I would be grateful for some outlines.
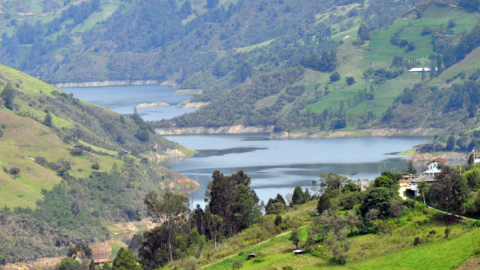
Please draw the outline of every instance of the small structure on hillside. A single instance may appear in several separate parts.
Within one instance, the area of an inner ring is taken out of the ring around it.
[[[255,258],[255,253],[251,253],[247,255],[247,260],[249,260]]]
[[[295,255],[303,255],[304,254],[304,250],[294,250],[293,253],[294,251]]]
[[[449,160],[447,160],[443,158],[437,158],[431,161],[426,164],[428,168],[422,172],[422,175],[430,176],[434,177],[440,174],[441,170],[439,167],[441,165],[446,165],[448,161]]]
[[[474,163],[480,163],[480,154],[478,154],[474,156]]]
[[[409,70],[409,72],[416,73],[430,72],[432,70],[429,68],[413,68]]]
[[[108,259],[96,259],[95,261],[94,259],[94,264],[97,265],[102,265],[108,262],[109,264],[110,262],[110,260]]]

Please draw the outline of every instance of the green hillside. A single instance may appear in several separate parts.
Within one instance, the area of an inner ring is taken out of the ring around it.
[[[459,119],[457,114],[441,110],[444,105],[437,95],[429,96],[429,100],[421,102],[432,102],[437,120],[421,120],[411,118],[413,109],[421,116],[430,115],[431,107],[417,107],[408,110],[397,108],[397,103],[406,88],[412,89],[420,84],[430,87],[445,88],[442,96],[448,97],[452,94],[447,88],[454,82],[463,82],[465,76],[456,75],[464,72],[470,76],[479,68],[475,50],[462,60],[452,66],[447,60],[451,52],[470,45],[466,39],[466,35],[471,36],[477,35],[476,26],[479,20],[477,15],[463,8],[446,4],[440,1],[427,1],[401,16],[386,27],[370,32],[368,40],[361,40],[359,36],[359,23],[347,30],[333,34],[331,38],[337,43],[333,49],[336,53],[336,68],[331,71],[322,71],[317,68],[310,69],[309,58],[303,58],[300,64],[308,68],[301,79],[297,79],[293,84],[301,92],[293,93],[290,85],[284,86],[273,94],[252,99],[245,99],[244,91],[255,91],[259,80],[253,80],[238,87],[211,104],[193,113],[168,121],[159,122],[154,125],[159,128],[167,127],[173,122],[178,127],[242,125],[274,125],[277,131],[302,132],[315,132],[332,129],[396,128],[431,128],[445,130],[463,125],[457,121],[447,121],[442,124],[437,123],[443,119]],[[224,100],[241,101],[242,106],[253,108],[239,112],[227,109],[232,106]],[[322,13],[317,18],[327,18],[338,15],[338,9],[334,8]],[[392,107],[399,120],[385,121],[385,113]],[[431,68],[435,71],[422,74],[408,72],[412,68]],[[279,72],[263,75],[270,80],[275,80]],[[333,73],[339,74],[339,79],[334,81],[330,78]],[[345,80],[352,76],[354,81],[350,86]],[[406,123],[403,116],[412,120]],[[473,129],[471,122],[466,129]],[[442,55],[445,63],[439,63]],[[456,80],[445,82],[454,76]],[[355,4],[343,8],[355,7]]]
[[[11,68],[0,66],[0,164],[0,203],[3,207],[1,212],[0,247],[0,260],[2,264],[27,259],[64,254],[66,246],[79,241],[91,242],[110,239],[110,233],[104,224],[123,221],[138,221],[144,218],[143,207],[143,196],[151,190],[161,192],[166,188],[179,193],[190,193],[198,187],[197,183],[178,173],[157,165],[157,161],[170,158],[167,151],[177,151],[178,155],[190,156],[195,152],[152,133],[151,129],[137,114],[125,117],[101,107],[76,99],[51,85]],[[46,229],[51,232],[45,236]]]

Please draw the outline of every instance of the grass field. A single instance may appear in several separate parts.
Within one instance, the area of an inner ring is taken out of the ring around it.
[[[441,243],[432,245],[418,247],[407,251],[370,260],[354,264],[348,265],[349,267],[360,270],[365,269],[398,269],[402,270],[413,269],[435,269],[440,270],[453,269],[470,257],[473,252],[472,241],[478,244],[480,240],[480,229],[475,229],[469,233],[455,239],[447,240]]]
[[[238,53],[242,53],[249,52],[257,48],[264,47],[262,46],[267,46],[273,42],[276,38],[263,42],[258,44],[257,44],[245,47],[240,48],[236,48],[236,52]]]

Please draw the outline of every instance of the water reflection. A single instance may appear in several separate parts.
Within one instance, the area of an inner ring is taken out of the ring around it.
[[[384,153],[400,152],[409,149],[413,146],[430,141],[429,137],[375,138],[347,138],[325,139],[281,140],[268,140],[269,134],[251,134],[249,135],[191,135],[167,136],[167,139],[175,141],[185,146],[200,151],[198,155],[184,160],[168,161],[166,165],[196,181],[201,185],[199,189],[191,195],[196,203],[203,204],[203,194],[214,170],[219,170],[226,175],[235,173],[239,170],[244,170],[252,179],[252,186],[262,200],[267,200],[278,193],[283,194],[291,193],[297,184],[304,188],[311,185],[312,180],[318,180],[321,173],[332,171],[337,172],[352,179],[373,179],[378,176],[380,171],[389,170],[398,172],[408,168],[406,156],[388,155]]]
[[[246,147],[244,148],[233,148],[217,150],[213,149],[205,150],[198,150],[198,154],[197,154],[193,157],[204,157],[217,156],[221,156],[229,154],[236,154],[252,152],[258,150],[265,150],[268,148],[252,147]]]

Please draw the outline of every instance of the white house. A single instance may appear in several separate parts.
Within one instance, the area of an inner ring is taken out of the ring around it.
[[[409,70],[409,72],[418,73],[426,72],[430,72],[432,70],[429,68],[413,68]]]
[[[480,161],[480,155],[475,155],[474,158],[474,163],[479,163]]]
[[[422,175],[428,176],[432,176],[434,177],[438,175],[441,171],[441,170],[438,165],[442,165],[447,163],[447,160],[443,158],[437,158],[433,160],[426,164],[427,165],[427,169],[422,172]]]

